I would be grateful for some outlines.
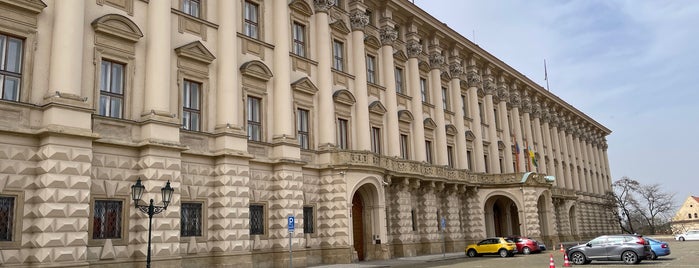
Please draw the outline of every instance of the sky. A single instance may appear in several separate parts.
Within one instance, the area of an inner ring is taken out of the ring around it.
[[[612,182],[625,176],[646,184],[660,184],[665,191],[675,193],[675,202],[678,206],[690,195],[699,196],[699,106],[699,1],[689,0],[496,0],[414,0],[415,4],[496,57],[544,87],[544,58],[546,62],[550,91],[612,131],[607,138],[609,160]]]

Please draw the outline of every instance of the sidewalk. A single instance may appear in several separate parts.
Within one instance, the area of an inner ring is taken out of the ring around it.
[[[312,266],[310,267],[327,268],[360,268],[383,267],[390,267],[402,265],[407,265],[417,263],[424,263],[437,261],[454,259],[461,258],[465,258],[465,252],[452,252],[452,253],[417,256],[411,257],[402,257],[393,259],[385,260],[377,260],[361,262],[357,263],[345,264],[338,264],[326,265]]]

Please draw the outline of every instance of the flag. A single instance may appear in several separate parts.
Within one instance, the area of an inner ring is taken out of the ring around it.
[[[535,166],[533,167],[538,167],[538,166],[535,154],[534,153],[531,149],[527,150],[529,151],[529,155],[531,159],[532,163]]]
[[[517,142],[515,140],[515,150],[518,155],[520,151],[520,150]]]

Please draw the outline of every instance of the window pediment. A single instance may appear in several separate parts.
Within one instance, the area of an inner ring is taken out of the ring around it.
[[[367,34],[364,39],[364,42],[367,47],[374,49],[379,49],[381,46],[381,44],[378,38],[372,35],[368,34]]]
[[[126,17],[116,14],[108,14],[94,20],[91,24],[95,32],[98,33],[105,34],[113,36],[132,42],[138,42],[141,37],[143,37],[143,34],[139,27],[132,21]]]
[[[265,81],[269,81],[273,75],[270,69],[262,62],[257,60],[253,60],[245,63],[241,65],[240,69],[242,75],[249,76]]]
[[[414,118],[411,112],[407,110],[400,110],[402,111],[398,111],[398,117],[399,121],[407,123],[411,123],[414,119]]]
[[[465,130],[465,137],[467,141],[471,141],[471,142],[475,140],[475,136],[471,130],[467,130],[466,132]]]
[[[450,136],[455,136],[457,133],[458,132],[456,128],[453,124],[449,124],[445,126],[446,130],[446,134]]]
[[[418,65],[419,69],[423,72],[427,72],[427,74],[430,70],[430,67],[428,63],[424,61],[420,61]]]
[[[6,1],[0,1],[0,5],[8,5],[15,9],[33,13],[38,14],[42,12],[44,8],[48,7],[47,6],[43,1],[39,0],[29,0],[19,1],[13,0],[10,0]]]
[[[350,33],[351,32],[349,28],[342,20],[336,20],[336,21],[330,24],[331,29],[336,31],[344,35],[346,35]]]
[[[215,58],[213,54],[199,41],[195,41],[186,45],[176,48],[175,51],[178,56],[188,58],[197,61],[201,63],[210,64]]]
[[[395,60],[397,60],[399,62],[404,62],[408,60],[408,59],[405,53],[401,50],[397,50],[393,55]]]
[[[382,104],[380,101],[373,101],[369,106],[369,111],[372,113],[377,114],[383,116],[387,111],[387,110]]]
[[[318,90],[318,88],[311,82],[309,78],[305,77],[302,78],[292,83],[291,86],[293,90],[299,92],[304,93],[310,95],[315,95],[315,94]]]
[[[424,127],[428,129],[433,130],[437,127],[436,123],[430,118],[425,118],[423,122]]]
[[[302,0],[294,0],[289,3],[289,7],[293,10],[305,16],[309,17],[313,15],[313,11],[306,1]]]
[[[355,105],[353,104],[357,101],[351,92],[345,89],[340,89],[342,90],[338,90],[333,93],[333,98],[336,103],[344,104],[350,106]]]
[[[505,145],[503,141],[498,141],[498,148],[499,150],[503,150],[505,149]]]

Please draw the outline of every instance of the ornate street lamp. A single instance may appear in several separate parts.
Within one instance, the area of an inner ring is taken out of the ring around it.
[[[136,208],[145,213],[149,216],[148,235],[147,258],[147,268],[150,268],[151,256],[151,228],[153,215],[159,214],[160,213],[167,209],[168,206],[171,201],[174,190],[170,185],[170,181],[168,180],[165,187],[161,188],[161,192],[162,196],[163,206],[154,206],[154,200],[150,198],[150,203],[147,205],[143,205],[139,204],[140,201],[145,189],[145,187],[141,182],[140,176],[137,180],[136,184],[132,185],[132,198],[134,202]]]

